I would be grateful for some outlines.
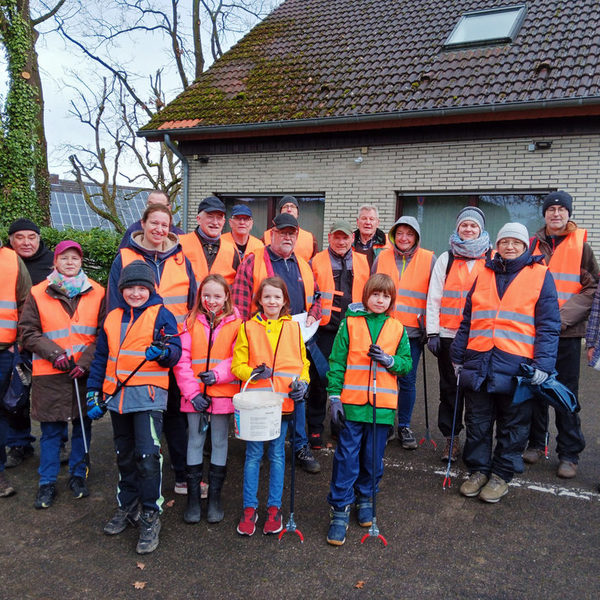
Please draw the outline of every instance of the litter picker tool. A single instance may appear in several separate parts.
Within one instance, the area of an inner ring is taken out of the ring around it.
[[[82,462],[84,463],[86,468],[85,473],[85,479],[88,479],[90,461],[89,454],[89,450],[88,445],[87,436],[81,403],[80,393],[79,389],[78,378],[73,379],[74,384],[79,415],[84,447],[84,455],[83,459],[76,464],[73,469],[73,472],[75,472],[75,468]]]
[[[215,312],[211,311],[208,312],[209,318],[209,336],[205,372],[210,371],[210,361],[213,342]],[[206,412],[202,412],[200,415],[199,425],[198,427],[199,433],[203,433],[208,430],[210,419]],[[207,398],[206,392],[208,384],[204,383],[203,395]]]
[[[446,487],[451,488],[451,478],[450,473],[451,467],[455,433],[455,428],[457,413],[457,408],[459,403],[460,393],[460,372],[457,377],[456,395],[455,400],[454,407],[451,433],[447,467],[445,475],[443,482],[443,488],[445,491]]]

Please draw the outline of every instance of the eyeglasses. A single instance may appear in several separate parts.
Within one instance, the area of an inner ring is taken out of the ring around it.
[[[282,237],[289,238],[294,238],[298,235],[296,230],[292,231],[279,230],[275,229],[274,233],[276,233]]]
[[[510,247],[517,248],[517,249],[522,247],[525,245],[522,241],[518,240],[503,239],[498,242],[498,246],[506,248]]]
[[[547,213],[556,214],[561,214],[568,213],[568,209],[563,206],[558,205],[554,206],[551,206],[545,210]]]

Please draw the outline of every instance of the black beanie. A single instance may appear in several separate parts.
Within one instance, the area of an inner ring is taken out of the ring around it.
[[[293,196],[289,195],[286,195],[281,198],[278,203],[278,209],[280,213],[282,211],[281,210],[285,204],[290,203],[294,204],[297,208],[299,208],[299,204],[297,199]]]
[[[121,292],[124,288],[138,285],[146,287],[152,293],[155,289],[155,280],[153,272],[150,266],[145,262],[141,260],[135,260],[123,268],[119,280],[118,287]]]
[[[11,235],[17,232],[22,231],[33,231],[38,234],[40,234],[40,229],[34,222],[29,219],[25,218],[21,218],[14,221],[9,227],[8,231],[8,235]]]
[[[545,197],[543,201],[542,214],[545,215],[546,210],[551,206],[556,205],[560,205],[568,210],[569,218],[572,214],[572,203],[573,199],[571,195],[564,191],[560,190],[555,192],[552,192]]]

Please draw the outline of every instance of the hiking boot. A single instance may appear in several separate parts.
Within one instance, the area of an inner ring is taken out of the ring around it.
[[[111,520],[107,522],[103,529],[104,533],[108,535],[116,535],[124,531],[128,525],[137,526],[140,515],[140,509],[137,499],[131,506],[122,508],[123,507],[118,507]]]
[[[405,449],[410,450],[417,449],[418,445],[417,441],[412,431],[409,427],[400,427],[398,431],[399,438],[401,446]]]
[[[349,505],[339,511],[331,507],[330,512],[330,523],[327,538],[327,542],[332,545],[337,546],[343,545],[346,539],[346,532],[348,527],[351,507]]]
[[[485,486],[481,490],[479,494],[479,499],[485,502],[492,503],[496,503],[504,496],[508,493],[508,483],[497,475],[493,473]]]
[[[13,486],[9,483],[3,470],[0,473],[0,497],[8,497],[14,495],[16,491]]]
[[[208,503],[207,516],[207,523],[217,523],[223,520],[224,516],[224,511],[221,498],[222,487],[226,476],[226,466],[222,466],[210,464],[209,471]]]
[[[175,484],[174,489],[174,493],[176,494],[183,495],[187,495],[188,492],[187,481],[176,481]]]
[[[452,453],[451,462],[455,462],[460,456],[461,449],[459,440],[457,436],[455,436],[452,445]],[[451,439],[450,437],[447,437],[445,447],[441,457],[441,461],[444,462],[448,461],[450,451]]]
[[[159,546],[159,533],[161,528],[161,524],[158,511],[145,509],[141,513],[139,519],[139,536],[136,551],[139,554],[145,554],[153,552]]]
[[[483,473],[479,472],[473,472],[469,477],[461,486],[459,491],[463,495],[467,497],[474,497],[479,494],[481,489],[487,484],[488,480],[488,476]]]
[[[32,446],[16,446],[9,449],[6,455],[7,456],[5,464],[5,468],[13,468],[18,466],[23,463],[24,460],[32,456],[34,452]]]
[[[239,523],[237,527],[238,534],[250,536],[254,534],[256,528],[255,524],[257,520],[257,513],[255,508],[251,507],[246,507],[243,512],[242,516]]]
[[[267,510],[267,519],[265,522],[263,529],[263,534],[267,535],[272,534],[277,534],[282,531],[283,527],[282,522],[282,514],[280,508],[273,506],[269,506]]]
[[[78,499],[89,496],[89,491],[86,485],[84,478],[77,476],[71,476],[68,483],[68,486],[71,490],[74,498]]]
[[[36,495],[34,506],[37,509],[42,509],[49,508],[53,503],[55,499],[56,495],[56,487],[55,483],[48,483],[40,486]]]
[[[577,464],[570,461],[564,460],[560,460],[559,465],[557,471],[557,476],[561,478],[569,479],[575,477],[577,472]]]
[[[313,433],[309,435],[309,440],[310,448],[313,450],[317,450],[322,449],[322,437],[320,433]]]
[[[528,447],[523,453],[522,457],[524,462],[528,464],[536,464],[543,456],[544,458],[545,453],[543,449],[537,448]]]
[[[359,496],[356,503],[357,513],[358,522],[361,527],[371,527],[373,520],[373,505],[372,498],[364,496]]]
[[[321,472],[321,467],[318,461],[313,456],[311,451],[308,446],[302,446],[295,454],[296,463],[302,467],[306,472],[314,474]]]

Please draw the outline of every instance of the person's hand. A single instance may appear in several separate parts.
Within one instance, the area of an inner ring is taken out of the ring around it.
[[[61,353],[54,359],[53,363],[53,367],[58,370],[66,372],[71,369],[71,364],[68,357],[66,353]]]
[[[93,420],[97,420],[103,417],[106,412],[107,408],[105,403],[100,401],[100,393],[97,391],[88,391],[86,395],[87,413],[88,417]]]
[[[392,366],[394,362],[394,358],[390,355],[385,353],[378,345],[371,344],[367,353],[367,355],[373,360],[377,362],[386,368],[388,368]]]
[[[267,379],[272,378],[273,370],[264,363],[256,367],[252,370],[251,377],[255,379]]]
[[[82,377],[86,374],[86,370],[79,366],[80,365],[75,365],[69,372],[69,377],[72,379],[77,379]]]
[[[540,385],[544,383],[548,377],[548,373],[547,373],[536,368],[534,372],[529,381],[529,385]]]
[[[453,368],[454,370],[455,376],[457,379],[460,375],[462,371],[463,367],[463,365],[452,363]]]
[[[427,342],[427,346],[430,352],[436,357],[438,357],[440,352],[441,342],[439,334],[433,334],[428,337]]]
[[[165,347],[161,347],[155,344],[146,347],[145,356],[148,361],[159,361],[164,358],[168,355],[168,349]]]
[[[587,350],[587,359],[588,363],[590,363],[592,362],[593,354],[594,356],[595,347],[589,347]]]
[[[290,383],[290,390],[289,397],[295,402],[299,402],[303,400],[305,395],[308,388],[308,384],[302,380],[296,379]]]
[[[339,396],[329,396],[330,406],[330,412],[331,422],[340,429],[344,427],[345,423],[345,415],[343,407],[341,400]]]
[[[195,410],[199,412],[205,412],[208,407],[209,407],[210,403],[210,399],[206,396],[202,394],[198,394],[190,400],[191,403]]]
[[[312,315],[308,315],[306,319],[306,327],[309,327],[316,322],[316,318]]]
[[[206,385],[209,386],[213,385],[216,383],[217,379],[216,375],[213,370],[209,370],[201,373],[199,375],[200,380]]]

